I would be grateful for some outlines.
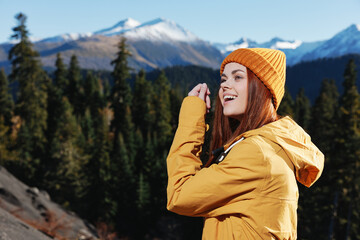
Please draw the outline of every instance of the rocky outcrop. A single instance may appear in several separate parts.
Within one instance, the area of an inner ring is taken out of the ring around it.
[[[43,233],[37,230],[25,223],[15,217],[6,211],[4,209],[0,208],[0,240],[13,240],[17,239],[36,240],[48,240],[52,239]]]
[[[74,213],[66,210],[57,204],[51,201],[49,195],[45,192],[33,187],[29,187],[17,179],[4,168],[0,166],[0,240],[15,239],[97,239],[96,229],[92,225],[81,219]]]

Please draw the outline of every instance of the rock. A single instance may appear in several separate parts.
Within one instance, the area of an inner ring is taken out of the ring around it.
[[[83,220],[79,218],[76,214],[64,209],[59,205],[51,201],[49,196],[46,192],[42,191],[35,187],[29,187],[17,179],[4,168],[0,166],[0,209],[3,213],[0,216],[3,222],[0,221],[0,240],[5,239],[33,239],[29,238],[20,237],[22,233],[26,236],[26,231],[33,231],[37,232],[41,231],[45,237],[47,235],[53,238],[70,239],[85,239],[89,240],[98,238],[95,227]],[[15,237],[11,237],[12,231],[12,226],[16,226],[19,231],[19,238]],[[3,229],[9,228],[9,232],[2,232]],[[13,223],[16,218],[16,224]],[[41,238],[33,238],[36,239],[43,239]]]
[[[43,233],[33,228],[15,217],[1,208],[0,209],[0,240],[24,240],[22,239],[31,240],[50,240],[53,239],[47,236]]]

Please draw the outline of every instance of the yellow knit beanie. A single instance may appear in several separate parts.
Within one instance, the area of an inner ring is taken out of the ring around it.
[[[220,75],[222,74],[226,64],[231,62],[235,62],[245,66],[253,72],[264,84],[270,91],[273,97],[273,102],[276,110],[277,110],[283,97],[284,93],[285,80],[286,70],[286,58],[285,54],[281,51],[272,49],[258,48],[242,48],[234,51],[227,56],[223,61],[221,65],[220,71]]]

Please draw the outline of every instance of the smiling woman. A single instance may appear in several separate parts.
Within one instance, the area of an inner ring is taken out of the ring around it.
[[[210,92],[206,84],[198,84],[184,100],[180,112],[178,128],[167,159],[168,179],[167,195],[168,199],[167,208],[171,211],[184,215],[205,217],[202,239],[296,239],[298,189],[296,180],[309,187],[319,178],[323,170],[324,156],[311,141],[310,136],[289,117],[279,117],[276,112],[284,94],[285,76],[285,54],[278,50],[253,48],[255,49],[239,49],[226,56],[220,67],[221,82],[216,102],[211,147],[213,153],[204,167],[199,157],[205,134],[205,114],[210,108]]]

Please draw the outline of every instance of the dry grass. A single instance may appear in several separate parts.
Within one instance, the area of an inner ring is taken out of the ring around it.
[[[12,215],[23,222],[36,229],[42,232],[51,238],[59,240],[69,240],[69,234],[68,234],[71,230],[71,225],[74,220],[67,220],[65,214],[59,217],[55,213],[51,211],[47,210],[44,218],[40,221],[38,221],[27,219],[21,214],[24,210],[21,208],[15,208],[9,211],[9,208],[7,211]],[[97,233],[99,237],[98,240],[115,240],[119,239],[113,228],[103,222],[96,225]],[[90,238],[79,234],[77,240],[94,240],[94,238]],[[2,207],[2,203],[0,198],[0,207]]]
[[[105,223],[98,223],[96,226],[98,235],[100,238],[100,240],[114,240],[118,239],[116,234],[111,227],[110,227]]]
[[[60,240],[65,240],[69,239],[67,233],[70,231],[71,227],[71,223],[74,221],[66,220],[66,216],[64,213],[62,216],[58,217],[54,212],[47,210],[45,216],[45,218],[40,221],[30,220],[31,219],[26,219],[18,213],[23,210],[21,209],[17,209],[15,210],[10,212],[12,215],[36,229],[42,232],[50,237]]]

